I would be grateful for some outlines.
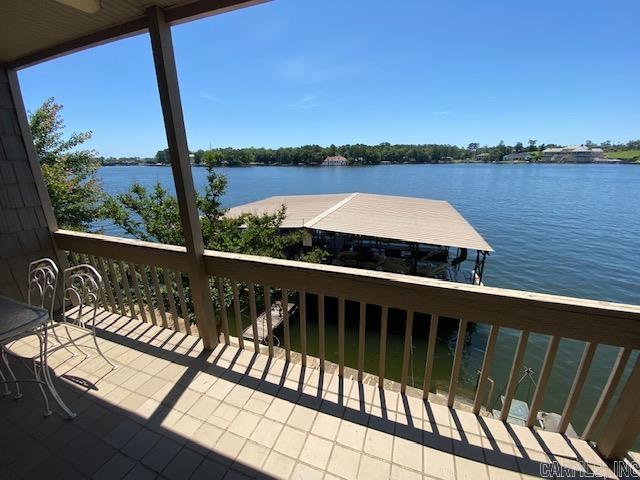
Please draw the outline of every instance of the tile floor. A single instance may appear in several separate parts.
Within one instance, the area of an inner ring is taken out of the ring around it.
[[[211,352],[204,352],[198,339],[105,312],[99,316],[100,343],[106,355],[120,366],[114,372],[98,355],[72,357],[61,348],[50,356],[60,394],[78,416],[69,422],[58,413],[44,419],[41,399],[34,385],[26,385],[23,399],[0,398],[0,478],[193,479],[243,479],[248,478],[317,479],[519,479],[537,477],[546,463],[554,460],[571,474],[590,473],[616,478],[588,443],[551,433],[536,432],[398,394],[319,370],[222,345]],[[13,346],[13,350],[25,357],[34,352],[35,342],[26,338]],[[27,362],[12,357],[12,365],[25,376]]]

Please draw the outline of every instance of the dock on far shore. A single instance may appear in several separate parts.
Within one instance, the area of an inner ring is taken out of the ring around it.
[[[268,335],[267,318],[267,312],[265,311],[257,317],[256,321],[258,342],[263,344],[266,340]],[[272,331],[284,322],[284,314],[280,301],[275,301],[271,307],[271,313]],[[243,338],[252,341],[254,340],[253,327],[254,326],[250,325],[243,330]],[[291,314],[296,305],[293,303],[288,303],[287,306],[288,314]]]

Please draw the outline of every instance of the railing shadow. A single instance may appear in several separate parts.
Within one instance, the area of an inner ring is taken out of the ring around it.
[[[365,401],[365,386],[361,383],[355,383],[352,388],[357,388],[358,408],[348,406],[346,400],[345,383],[344,377],[339,378],[335,401],[326,398],[325,375],[321,373],[317,379],[318,384],[310,388],[305,382],[310,369],[282,360],[285,364],[275,382],[268,379],[274,360],[268,356],[257,375],[253,372],[258,359],[265,359],[263,355],[221,345],[212,354],[202,353],[196,357],[177,354],[168,345],[167,339],[158,346],[143,342],[136,328],[125,335],[117,334],[125,330],[122,326],[112,333],[108,326],[117,324],[117,320],[100,329],[99,335],[131,348],[188,367],[167,395],[171,407],[199,372],[205,371],[230,382],[311,408],[381,432],[389,433],[424,446],[497,467],[539,476],[547,462],[532,458],[511,425],[501,422],[509,436],[508,445],[513,448],[511,452],[503,451],[505,439],[497,439],[485,419],[479,416],[477,437],[489,445],[477,445],[472,442],[455,409],[448,409],[453,435],[447,435],[447,428],[436,420],[431,402],[423,402],[425,416],[431,431],[422,428],[423,419],[414,417],[408,397],[401,394],[397,412],[387,402],[388,391],[376,389],[380,402],[380,416],[370,414],[371,404]],[[534,430],[534,435],[544,456],[551,462],[559,462],[565,474],[579,476],[583,467],[591,465],[565,437],[566,442],[572,450],[575,458],[563,456],[550,450],[543,439]],[[159,422],[168,414],[170,408],[159,408],[151,417],[154,423]],[[397,413],[401,413],[406,420],[406,424],[394,421]],[[250,355],[247,365],[239,363],[243,356]],[[289,378],[289,373],[300,370],[293,378]],[[597,466],[588,473],[597,474]],[[295,387],[291,387],[291,381],[295,381]],[[232,352],[231,358],[225,358]],[[568,466],[575,464],[576,468]]]

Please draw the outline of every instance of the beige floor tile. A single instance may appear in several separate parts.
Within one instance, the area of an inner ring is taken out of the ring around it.
[[[517,471],[501,468],[491,465],[487,465],[490,480],[522,480],[521,474]]]
[[[300,460],[313,466],[320,469],[325,469],[333,447],[333,443],[325,439],[313,435],[309,435],[305,443],[302,451],[300,455]]]
[[[488,470],[486,464],[478,462],[461,457],[455,457],[456,476],[457,480],[488,480]]]
[[[262,471],[273,478],[283,480],[288,479],[292,472],[295,464],[294,460],[279,453],[272,451],[268,456],[266,461],[262,468]]]
[[[202,395],[197,392],[188,389],[183,391],[179,394],[175,400],[175,404],[171,406],[176,410],[186,413],[190,411],[190,410],[196,402]]]
[[[268,409],[270,404],[261,400],[254,398],[250,398],[244,406],[243,409],[250,411],[259,415],[263,415]]]
[[[360,460],[361,454],[353,450],[343,447],[339,445],[335,445],[331,454],[327,468],[328,471],[332,473],[348,479],[355,478],[357,474]]]
[[[204,395],[198,399],[188,411],[190,415],[203,421],[207,420],[218,407],[220,403],[220,401]]]
[[[215,451],[222,455],[225,462],[234,460],[240,452],[246,441],[243,437],[229,432],[224,432],[216,444]]]
[[[415,470],[420,471],[422,470],[423,460],[422,461],[423,446],[413,441],[397,437],[394,439],[393,452],[393,462],[399,464],[404,467]]]
[[[424,463],[423,472],[429,476],[441,479],[451,479],[455,477],[454,456],[450,453],[445,452],[427,447],[423,447],[423,461]]]
[[[307,465],[298,462],[295,466],[291,476],[291,480],[322,480],[324,476],[324,471],[316,469]]]
[[[286,422],[295,405],[288,401],[278,398],[274,398],[270,406],[266,412],[265,411],[265,416],[271,419],[282,423]]]
[[[223,400],[229,393],[233,388],[235,384],[224,379],[220,378],[207,390],[206,395],[210,396],[219,400]]]
[[[237,463],[251,468],[255,470],[260,470],[268,455],[269,449],[261,445],[248,441],[245,444],[236,459]]]
[[[358,472],[357,478],[361,480],[388,480],[390,475],[390,464],[382,460],[365,455],[362,455]]]
[[[338,417],[321,412],[320,411],[317,415],[313,425],[311,429],[311,433],[329,440],[334,440],[337,434],[341,419]]]
[[[225,402],[240,408],[244,407],[244,406],[252,395],[253,391],[247,387],[240,385],[235,385],[233,389],[229,392],[225,398]]]
[[[293,458],[298,458],[299,455],[306,441],[306,433],[288,426],[284,426],[281,433],[274,446],[275,450]]]
[[[250,437],[251,440],[264,446],[269,448],[273,447],[283,427],[280,423],[266,418],[262,418],[253,432]]]
[[[194,443],[199,446],[208,449],[213,449],[215,446],[218,440],[222,435],[224,431],[216,426],[211,425],[207,423],[204,423],[191,435],[190,440]]]
[[[308,431],[312,426],[318,411],[299,405],[295,405],[289,417],[286,422],[289,425],[298,429]]]
[[[235,433],[244,437],[247,438],[252,434],[258,424],[260,420],[259,416],[249,412],[245,411],[240,411],[240,412],[231,423],[228,429],[230,432]]]
[[[395,464],[392,464],[391,469],[391,473],[390,480],[422,480],[423,478],[422,474],[418,472],[406,469]]]
[[[389,434],[371,429],[367,429],[364,445],[364,452],[369,455],[389,461],[391,460],[393,448],[393,436]]]
[[[350,422],[343,420],[339,428],[336,441],[340,444],[351,448],[360,451],[363,449],[365,436],[367,427],[359,424]]]

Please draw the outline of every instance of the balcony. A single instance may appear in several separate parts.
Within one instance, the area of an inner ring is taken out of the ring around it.
[[[635,454],[628,452],[637,433],[627,402],[636,401],[637,365],[614,403],[612,399],[637,338],[638,307],[455,284],[414,277],[207,251],[204,257],[212,296],[227,308],[217,309],[207,325],[191,328],[192,309],[187,301],[186,250],[179,247],[60,230],[55,234],[57,246],[65,250],[70,263],[87,262],[102,270],[105,286],[98,322],[104,353],[122,367],[114,371],[100,358],[71,357],[60,349],[51,360],[63,398],[80,414],[74,421],[39,417],[40,398],[34,393],[19,401],[4,398],[2,413],[4,427],[14,434],[3,436],[9,453],[2,458],[5,468],[17,475],[34,475],[55,465],[61,470],[105,478],[138,478],[144,474],[178,478],[228,478],[261,477],[284,478],[377,478],[519,478],[552,472],[577,475],[587,472],[613,479],[620,473],[620,464],[607,464],[602,458],[624,458],[631,473]],[[525,427],[490,417],[483,400],[497,337],[500,328],[516,328],[522,331],[513,362],[505,403],[510,404],[529,333],[549,334],[548,349]],[[430,385],[436,329],[439,322],[455,322],[458,332],[449,390],[444,394],[411,387],[408,381],[409,346],[414,312],[431,314],[429,340],[419,347],[426,351],[425,385]],[[559,433],[533,429],[561,337],[586,341],[585,351],[563,411]],[[597,342],[621,347],[619,357],[581,439],[564,434],[584,385]],[[369,314],[361,314],[356,366],[345,365],[345,301],[381,307],[379,371],[364,371],[364,334]],[[266,315],[267,335],[263,344],[242,339],[242,331],[230,332],[230,316],[240,315],[242,291],[246,295],[251,324],[257,328],[257,313],[276,297],[299,301],[299,316],[284,319],[283,348],[275,347],[270,315]],[[490,332],[475,398],[466,402],[456,394],[466,328],[468,320],[489,325]],[[400,382],[385,379],[387,316],[390,308],[404,310],[405,339]],[[313,297],[338,299],[338,319],[329,318],[320,308],[318,357],[311,357],[305,331],[307,300]],[[325,322],[335,321],[338,326],[338,362],[325,359]],[[212,350],[204,349],[198,330],[220,339]],[[300,351],[292,351],[290,329],[298,322]],[[23,340],[17,351],[34,349],[36,343]],[[26,461],[36,446],[41,463]],[[74,441],[90,446],[85,450],[73,450]],[[255,299],[263,292],[262,305]]]
[[[194,0],[147,7],[146,2],[107,2],[91,23],[78,16],[62,15],[55,1],[36,11],[16,5],[7,9],[16,15],[0,15],[0,31],[11,31],[12,40],[0,53],[0,272],[0,294],[24,299],[28,260],[51,256],[63,267],[86,262],[95,266],[104,278],[98,326],[102,349],[120,368],[114,371],[99,357],[71,356],[62,349],[51,355],[51,365],[62,397],[79,415],[71,421],[56,415],[42,419],[40,397],[28,385],[21,400],[0,399],[1,444],[0,473],[1,478],[367,478],[522,478],[565,475],[634,476],[637,456],[632,450],[640,429],[640,360],[640,307],[446,282],[416,277],[205,250],[196,206],[171,37],[171,24],[260,2],[235,0]],[[15,70],[84,48],[142,32],[150,36],[185,247],[59,230],[34,149]],[[560,342],[565,339],[584,343],[583,352],[574,378],[566,379],[566,397],[555,431],[535,429],[548,390]],[[547,336],[546,352],[523,426],[507,422],[531,334]],[[594,354],[600,344],[617,349],[617,358],[578,439],[567,434],[595,363]],[[486,402],[500,331],[517,331],[517,345],[510,363],[503,408],[495,413]],[[466,331],[479,324],[489,333],[478,378],[470,397],[460,390]],[[436,332],[441,325],[455,331],[448,387],[434,389]],[[275,340],[272,305],[282,309],[282,344]],[[392,328],[403,332],[400,351],[389,350],[388,333]],[[424,361],[421,379],[411,379],[411,363],[416,351]],[[24,339],[13,350],[27,357],[37,346]],[[412,337],[416,326],[427,325],[419,342]],[[345,327],[356,311],[356,335]],[[13,361],[18,370],[27,375],[25,364]],[[375,350],[366,340],[374,330]],[[296,303],[297,313],[289,313],[288,305]]]
[[[607,478],[617,478],[588,442],[555,433],[533,430],[426,400],[412,388],[403,393],[389,384],[379,389],[375,376],[359,383],[358,372],[327,364],[321,370],[319,359],[307,358],[306,368],[298,355],[290,362],[282,351],[273,356],[236,347],[236,338],[205,351],[198,337],[147,323],[104,309],[97,317],[102,350],[121,366],[113,372],[101,357],[71,357],[62,349],[52,355],[50,364],[58,377],[58,390],[79,416],[71,422],[54,415],[45,419],[40,416],[41,400],[35,390],[26,390],[23,400],[2,399],[3,478],[47,478],[52,475],[58,478],[152,478],[159,474],[166,478],[424,478],[527,478],[539,475],[550,462],[559,462],[566,474],[588,471]],[[22,340],[15,350],[26,355],[37,346],[34,341]]]

